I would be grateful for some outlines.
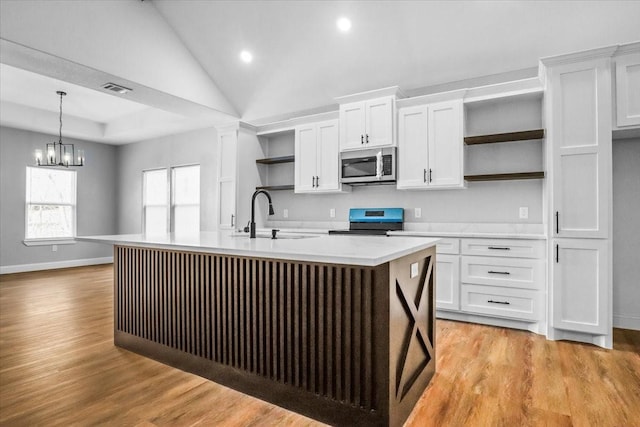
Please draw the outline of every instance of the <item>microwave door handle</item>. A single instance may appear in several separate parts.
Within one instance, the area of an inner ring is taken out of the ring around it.
[[[379,151],[376,156],[376,179],[381,180],[383,176],[383,166],[382,153],[383,152]]]

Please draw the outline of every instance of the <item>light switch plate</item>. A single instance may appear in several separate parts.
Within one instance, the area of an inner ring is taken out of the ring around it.
[[[288,218],[289,213],[288,209],[284,209],[283,212],[283,218]]]
[[[329,215],[331,218],[335,218],[335,209],[333,208],[332,207],[329,211]]]
[[[414,214],[415,218],[421,218],[421,208],[415,208],[414,210]]]
[[[412,278],[417,277],[419,272],[418,269],[418,263],[416,262],[417,263],[412,263],[410,266],[410,278]]]
[[[528,219],[528,207],[520,207],[519,210],[519,218],[522,219]]]

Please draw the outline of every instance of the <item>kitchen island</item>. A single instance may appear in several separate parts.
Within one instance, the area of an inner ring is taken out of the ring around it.
[[[203,232],[192,237],[125,235],[78,237],[78,240],[114,244],[114,340],[116,345],[300,413],[334,425],[402,425],[435,372],[435,239],[403,237],[287,235],[275,240],[264,238],[250,239],[245,235]]]

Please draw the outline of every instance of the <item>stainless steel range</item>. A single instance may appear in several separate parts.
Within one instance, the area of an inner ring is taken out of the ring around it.
[[[370,235],[384,235],[389,231],[403,230],[404,208],[352,208],[349,212],[349,230],[330,230],[328,234],[347,234]]]

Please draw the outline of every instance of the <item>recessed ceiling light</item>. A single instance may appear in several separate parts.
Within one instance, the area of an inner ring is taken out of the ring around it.
[[[348,18],[344,17],[341,17],[337,20],[336,24],[338,29],[343,32],[347,32],[350,30],[351,26],[351,22]]]
[[[253,58],[252,54],[248,51],[247,50],[243,50],[240,54],[240,57],[243,62],[247,63],[251,63]]]

